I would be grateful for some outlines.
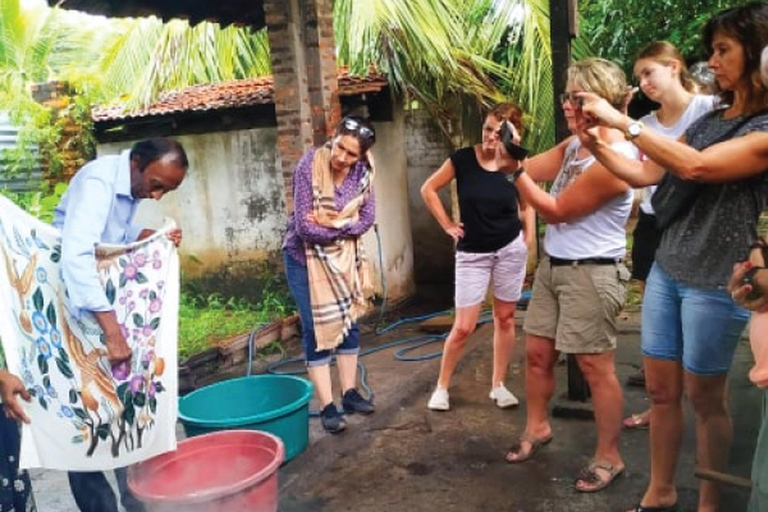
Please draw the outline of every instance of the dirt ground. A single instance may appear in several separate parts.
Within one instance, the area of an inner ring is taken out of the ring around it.
[[[591,421],[557,418],[553,419],[554,441],[539,452],[533,460],[514,466],[503,461],[504,451],[515,442],[524,427],[525,409],[521,342],[507,384],[521,399],[521,406],[511,410],[498,410],[488,399],[492,349],[492,326],[484,325],[474,334],[473,347],[461,365],[451,388],[452,410],[445,413],[427,411],[425,406],[437,375],[438,360],[418,363],[393,363],[391,354],[381,353],[365,359],[377,396],[377,412],[369,418],[352,417],[349,430],[338,436],[323,435],[318,424],[313,425],[313,441],[307,452],[285,466],[281,473],[280,508],[282,512],[367,511],[473,511],[502,510],[518,512],[581,511],[622,512],[637,504],[648,480],[647,431],[624,431],[620,445],[628,471],[606,490],[595,494],[576,493],[571,484],[594,450],[594,425]],[[740,346],[734,366],[731,388],[736,433],[729,473],[748,477],[760,416],[760,396],[745,377],[752,360],[746,340]],[[683,511],[695,511],[698,483],[694,476],[694,438],[690,407],[686,412],[687,427],[678,470],[679,496]],[[640,365],[638,317],[629,313],[623,322],[617,359],[621,382]],[[724,490],[724,511],[745,511],[749,493],[733,488]],[[642,389],[625,388],[625,412],[640,412],[647,404]],[[559,391],[565,390],[565,365],[558,367]],[[561,398],[559,404],[569,407]]]

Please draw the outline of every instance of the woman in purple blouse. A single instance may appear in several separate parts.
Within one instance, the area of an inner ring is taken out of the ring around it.
[[[311,148],[301,159],[294,170],[293,185],[294,210],[290,217],[283,247],[285,268],[289,287],[297,305],[302,327],[302,343],[309,376],[323,407],[320,415],[324,429],[331,433],[341,432],[347,427],[342,415],[334,404],[330,370],[330,362],[335,352],[342,390],[342,405],[345,413],[371,414],[374,410],[372,402],[363,398],[356,388],[358,354],[360,343],[358,326],[354,322],[335,350],[318,350],[315,335],[310,283],[307,266],[307,249],[317,245],[321,247],[330,246],[341,240],[359,238],[373,225],[375,218],[375,202],[372,190],[368,191],[372,172],[367,153],[375,141],[375,133],[372,125],[362,118],[349,116],[343,119],[337,127],[333,138],[321,148]],[[367,190],[355,221],[346,223],[343,227],[330,227],[317,222],[316,185],[313,189],[313,164],[317,165],[317,157],[320,152],[329,150],[327,162],[332,180],[336,211],[340,212],[347,205]]]

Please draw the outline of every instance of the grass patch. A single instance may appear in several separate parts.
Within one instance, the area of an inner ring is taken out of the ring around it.
[[[215,293],[204,297],[182,293],[179,311],[179,337],[178,356],[181,361],[210,348],[218,341],[231,337],[248,333],[257,325],[278,320],[292,313],[294,308],[288,297],[276,294],[266,294],[259,303],[253,304],[243,299],[231,298],[225,300],[220,294]]]

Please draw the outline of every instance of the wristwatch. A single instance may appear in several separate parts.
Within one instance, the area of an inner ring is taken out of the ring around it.
[[[627,127],[625,133],[625,140],[632,140],[640,134],[642,129],[644,125],[641,121],[632,121]]]
[[[511,173],[506,174],[506,177],[507,181],[514,184],[519,177],[526,171],[523,167],[518,168],[518,169]]]

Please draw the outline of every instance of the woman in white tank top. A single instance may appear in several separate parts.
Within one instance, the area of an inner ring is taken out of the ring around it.
[[[497,148],[498,168],[509,173],[520,194],[548,225],[544,242],[544,255],[538,267],[524,325],[526,333],[526,379],[527,421],[523,435],[505,456],[508,463],[519,463],[530,459],[538,449],[553,438],[547,409],[555,388],[554,371],[558,351],[573,353],[593,393],[597,437],[597,445],[594,455],[574,482],[575,491],[594,492],[606,488],[625,468],[617,446],[623,405],[621,387],[616,377],[614,359],[617,330],[616,318],[623,305],[629,273],[622,263],[626,250],[625,225],[631,209],[633,193],[630,187],[603,167],[577,137],[570,137],[553,148],[524,162],[525,170],[502,150]],[[621,110],[626,107],[628,89],[623,71],[614,63],[601,59],[588,59],[574,63],[569,67],[566,91],[562,98],[563,110],[570,130],[576,134],[581,109],[576,94],[590,90]],[[612,148],[633,158],[638,154],[618,130],[607,129],[601,132]],[[550,193],[545,192],[535,182],[554,181]]]

